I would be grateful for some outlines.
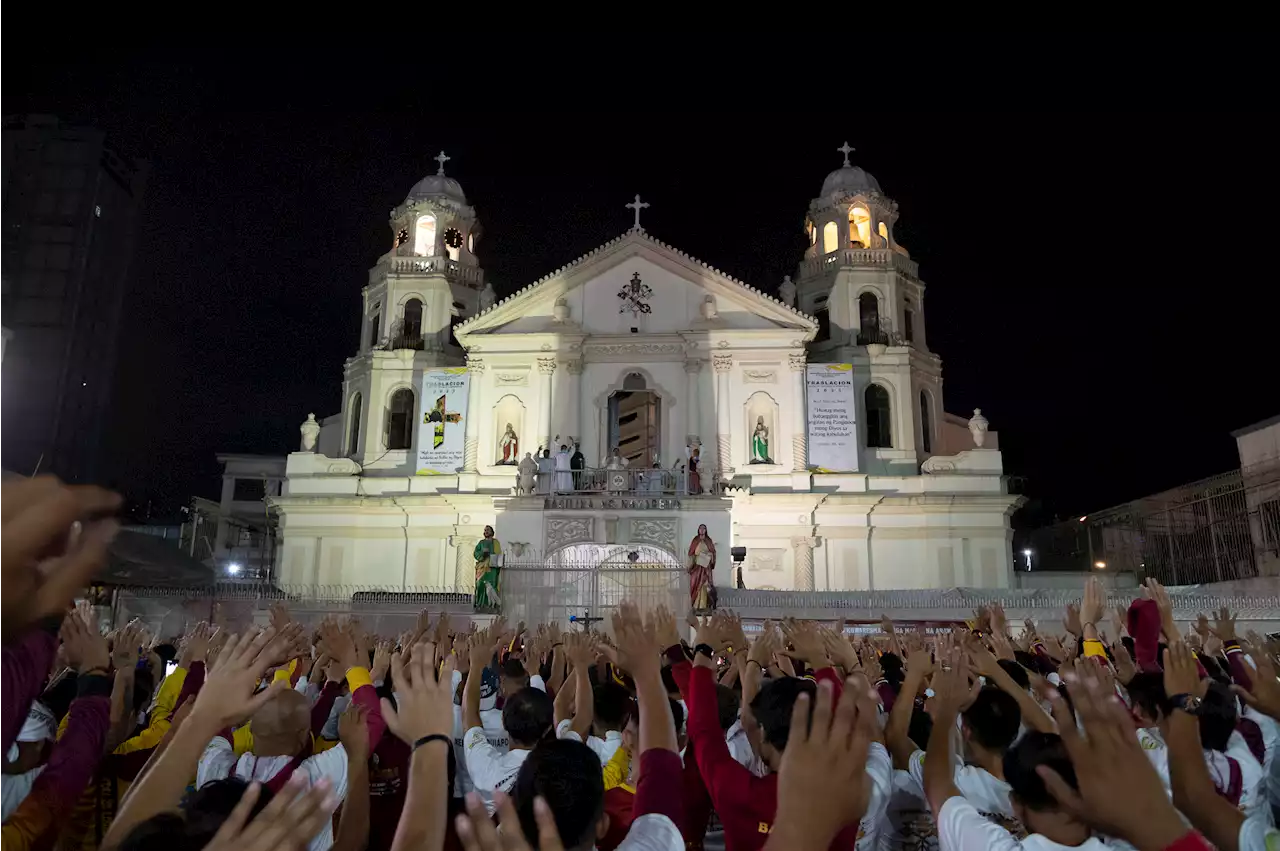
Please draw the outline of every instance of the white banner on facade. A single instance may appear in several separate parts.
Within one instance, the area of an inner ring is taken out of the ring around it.
[[[807,364],[807,410],[808,466],[818,472],[854,472],[858,470],[856,414],[852,364],[811,364]]]
[[[446,475],[458,472],[464,465],[465,432],[468,426],[464,419],[468,404],[469,376],[467,367],[427,369],[423,372],[419,396],[421,409],[419,422],[417,475]]]

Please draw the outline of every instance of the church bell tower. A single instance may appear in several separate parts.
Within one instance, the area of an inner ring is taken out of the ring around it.
[[[796,308],[819,319],[819,333],[809,348],[811,362],[853,363],[862,470],[879,475],[909,475],[918,472],[919,464],[937,450],[942,406],[941,358],[929,351],[925,337],[924,286],[916,263],[893,236],[899,209],[873,176],[849,161],[853,148],[846,143],[836,150],[844,155],[843,165],[825,178],[819,196],[811,202],[804,224],[808,245],[795,280]]]
[[[453,336],[453,327],[476,312],[482,298],[492,296],[474,251],[481,235],[480,224],[458,181],[445,174],[445,163],[451,159],[442,152],[436,157],[437,171],[414,184],[404,201],[390,212],[391,246],[369,273],[368,284],[364,287],[361,329],[357,354],[347,360],[344,368],[342,454],[359,462],[366,469],[385,469],[401,473],[413,472],[421,373],[425,368],[461,365],[466,357]]]

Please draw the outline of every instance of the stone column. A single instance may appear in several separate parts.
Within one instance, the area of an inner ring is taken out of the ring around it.
[[[794,583],[796,591],[813,591],[815,586],[814,573],[814,560],[813,549],[816,544],[816,539],[812,537],[794,537],[792,541],[794,552]]]
[[[730,379],[733,362],[732,356],[728,354],[718,354],[713,356],[713,366],[716,377],[716,388],[717,457],[720,477],[728,476],[732,466],[731,439]]]
[[[793,456],[793,472],[802,473],[807,472],[807,436],[806,429],[807,417],[806,394],[806,355],[802,352],[790,354],[789,362],[793,378],[793,393],[791,437]]]
[[[700,441],[701,425],[700,421],[701,413],[700,406],[701,402],[699,380],[703,362],[698,359],[689,359],[684,362],[687,390],[686,400],[687,408],[687,425],[686,446],[696,446]]]
[[[475,561],[473,557],[475,545],[479,539],[474,536],[462,536],[454,535],[453,540],[456,551],[456,561],[455,588],[457,592],[469,594],[474,591],[475,581]]]
[[[567,373],[562,380],[562,387],[564,391],[564,399],[562,403],[564,410],[562,421],[565,425],[566,430],[562,435],[562,439],[567,443],[567,438],[572,437],[580,443],[582,439],[580,401],[581,375],[583,371],[583,363],[579,358],[566,363]]]
[[[464,472],[476,472],[478,468],[478,445],[482,427],[481,418],[481,386],[485,368],[482,359],[468,356],[467,365],[470,375],[470,384],[468,394],[467,414],[464,449]]]
[[[549,449],[551,437],[550,432],[551,427],[552,379],[555,372],[557,363],[555,357],[538,357],[537,362],[539,377],[539,414],[537,438],[539,446]]]

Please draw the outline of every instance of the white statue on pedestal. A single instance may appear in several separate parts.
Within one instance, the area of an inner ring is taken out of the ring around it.
[[[522,495],[531,495],[534,490],[535,477],[538,469],[538,465],[527,451],[518,465],[517,494]]]
[[[796,286],[792,281],[790,275],[785,275],[779,291],[780,299],[788,306],[794,308],[795,304],[797,291]]]
[[[308,452],[314,452],[316,444],[321,428],[320,424],[316,421],[314,413],[309,413],[307,420],[300,426],[301,438],[301,451]]]
[[[968,425],[976,448],[982,448],[985,442],[987,432],[989,428],[989,422],[982,414],[980,408],[975,408],[973,417],[969,418]]]
[[[496,301],[496,293],[490,282],[486,282],[484,287],[479,294],[479,308],[481,312],[491,308]]]

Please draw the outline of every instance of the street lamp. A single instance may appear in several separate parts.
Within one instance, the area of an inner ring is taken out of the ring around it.
[[[1105,561],[1096,561],[1093,566],[1098,569],[1106,569],[1107,565]]]
[[[241,569],[241,565],[237,562],[232,562],[226,565],[227,572],[232,575],[238,575]]]
[[[1025,556],[1028,571],[1032,570],[1032,550],[1028,548],[1022,550],[1022,554]]]

